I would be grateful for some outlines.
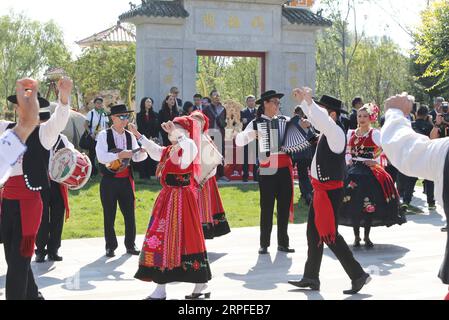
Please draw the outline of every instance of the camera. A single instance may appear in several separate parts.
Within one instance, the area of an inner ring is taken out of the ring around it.
[[[442,107],[442,115],[444,122],[445,122],[449,123],[449,103],[447,102],[443,102]]]

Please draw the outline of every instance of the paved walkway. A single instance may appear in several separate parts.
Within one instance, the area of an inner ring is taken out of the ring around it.
[[[350,282],[343,270],[330,251],[326,248],[322,266],[321,280],[322,284],[321,292],[309,292],[299,291],[287,284],[288,280],[300,278],[306,257],[306,225],[290,225],[289,230],[292,247],[296,248],[296,253],[288,255],[276,252],[276,233],[274,229],[270,255],[262,256],[257,255],[259,232],[258,228],[248,228],[234,229],[230,235],[207,242],[213,276],[210,286],[213,299],[234,300],[247,299],[252,300],[275,299],[289,300],[354,299],[442,299],[448,290],[438,279],[437,275],[443,256],[446,234],[439,231],[445,223],[441,217],[442,209],[428,213],[421,191],[418,192],[413,204],[423,209],[424,213],[420,215],[410,216],[407,224],[390,228],[375,228],[372,232],[372,239],[376,246],[373,250],[360,249],[354,250],[356,258],[361,262],[364,268],[372,273],[373,280],[360,294],[350,297],[342,295],[342,290],[350,288]],[[32,264],[38,285],[46,298],[50,300],[95,300],[104,299],[127,300],[134,299],[139,300],[149,295],[154,288],[154,284],[144,283],[133,278],[139,258],[126,255],[122,237],[116,258],[109,259],[104,256],[104,239],[65,240],[60,251],[65,260],[60,263]],[[181,299],[193,289],[191,284],[173,284],[168,286],[168,295],[170,299]],[[2,250],[0,250],[0,299],[4,299],[4,290],[6,266]],[[353,240],[352,229],[342,227],[340,231],[350,244]],[[142,243],[143,236],[139,236],[137,243]]]

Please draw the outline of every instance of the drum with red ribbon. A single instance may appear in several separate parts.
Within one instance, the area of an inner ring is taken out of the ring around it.
[[[92,169],[92,165],[87,155],[83,154],[76,150],[67,148],[65,148],[56,152],[50,160],[49,171],[50,179],[58,183],[66,185],[69,190],[79,190],[87,183],[91,175]]]

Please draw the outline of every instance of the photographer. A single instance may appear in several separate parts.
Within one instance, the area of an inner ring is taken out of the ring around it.
[[[442,105],[445,101],[446,100],[442,97],[438,97],[434,99],[434,103],[433,108],[429,113],[429,114],[432,118],[432,122],[433,120],[434,124],[438,113],[441,113],[441,109]]]
[[[441,109],[441,113],[437,113],[434,126],[431,132],[430,137],[432,140],[447,137],[449,136],[449,103],[447,102],[442,102]],[[447,232],[447,226],[443,228],[440,231]],[[434,109],[435,110],[438,112],[438,110]]]

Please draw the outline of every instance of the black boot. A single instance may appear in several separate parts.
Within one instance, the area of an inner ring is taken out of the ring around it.
[[[49,253],[48,256],[48,260],[51,261],[59,262],[63,261],[63,259],[60,255],[59,257],[57,250],[55,253]]]
[[[368,284],[371,280],[371,278],[369,274],[366,273],[357,279],[352,281],[352,288],[348,290],[343,291],[344,294],[350,295],[358,293],[363,287],[364,285]]]
[[[36,252],[35,262],[38,263],[44,263],[45,261],[46,253],[38,252]]]
[[[368,238],[366,238],[364,239],[365,245],[365,247],[369,249],[373,248],[374,246],[373,242]]]
[[[353,247],[356,248],[360,247],[361,238],[360,237],[356,237],[354,241]]]

